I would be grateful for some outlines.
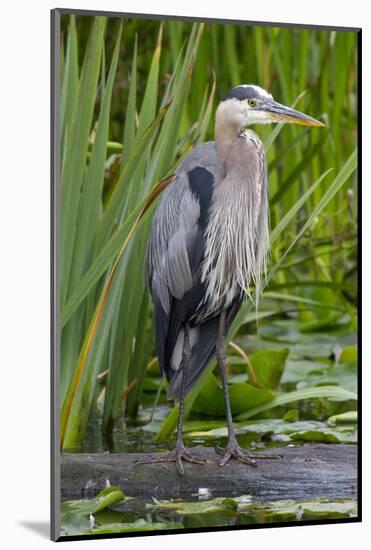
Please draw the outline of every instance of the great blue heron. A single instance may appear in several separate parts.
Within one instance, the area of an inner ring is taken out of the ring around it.
[[[261,271],[265,268],[269,239],[267,173],[264,147],[258,136],[252,130],[242,131],[247,125],[287,122],[310,126],[324,126],[321,122],[275,101],[270,93],[255,85],[239,85],[226,95],[217,108],[215,126],[215,142],[206,142],[195,147],[180,164],[172,181],[162,196],[154,216],[148,245],[147,264],[147,278],[154,304],[157,352],[162,374],[166,375],[169,385],[168,396],[179,402],[179,413],[176,448],[166,456],[152,461],[175,461],[179,473],[184,474],[182,460],[200,464],[205,461],[193,456],[183,445],[182,436],[185,396],[216,353],[221,375],[228,427],[228,440],[220,465],[226,464],[231,457],[252,465],[256,464],[251,454],[238,445],[234,431],[226,377],[225,335],[253,283],[259,296]]]

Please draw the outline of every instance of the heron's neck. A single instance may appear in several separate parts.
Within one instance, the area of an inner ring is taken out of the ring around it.
[[[242,129],[239,123],[232,120],[228,112],[224,109],[218,108],[216,113],[215,130],[215,141],[218,154],[223,164],[227,161],[230,148],[241,133]]]

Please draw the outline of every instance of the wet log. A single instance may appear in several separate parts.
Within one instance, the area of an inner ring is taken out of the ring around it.
[[[200,488],[208,488],[214,496],[235,496],[245,494],[251,495],[260,500],[292,499],[301,500],[323,497],[329,500],[353,498],[357,495],[357,446],[337,444],[308,444],[306,445],[266,450],[260,453],[265,459],[258,459],[258,466],[254,468],[233,460],[223,467],[218,466],[219,457],[212,448],[196,447],[191,449],[194,455],[208,459],[208,463],[204,465],[184,463],[185,474],[181,477],[177,474],[174,463],[137,463],[138,460],[151,459],[164,453],[150,454],[108,454],[63,454],[61,458],[61,500],[93,497],[105,486],[107,478],[111,485],[117,486],[128,496],[143,498],[155,497],[160,499],[179,498],[186,499],[197,493]]]

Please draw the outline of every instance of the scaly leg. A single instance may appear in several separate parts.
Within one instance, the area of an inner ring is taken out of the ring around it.
[[[189,364],[191,357],[191,351],[189,337],[189,323],[186,321],[184,328],[184,339],[182,353],[182,380],[179,407],[178,423],[176,445],[175,450],[168,453],[164,456],[152,459],[137,461],[140,463],[151,463],[176,462],[177,471],[181,475],[185,474],[182,462],[184,460],[191,463],[201,464],[205,464],[207,460],[197,458],[191,455],[184,446],[182,436],[183,431],[184,409],[184,402],[186,385],[188,374]]]
[[[226,313],[224,309],[220,315],[216,352],[222,380],[228,428],[228,440],[226,448],[216,447],[216,451],[224,456],[219,466],[224,466],[232,457],[242,462],[251,466],[257,466],[255,459],[264,459],[279,458],[278,456],[268,455],[267,456],[255,455],[240,447],[237,442],[233,425],[228,389],[226,373],[226,362],[225,339],[225,325]]]

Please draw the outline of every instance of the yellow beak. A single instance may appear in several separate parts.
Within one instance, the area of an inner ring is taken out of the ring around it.
[[[321,127],[325,126],[322,122],[294,109],[281,104],[275,101],[268,101],[264,108],[265,111],[271,114],[272,122],[291,123],[308,126]]]

